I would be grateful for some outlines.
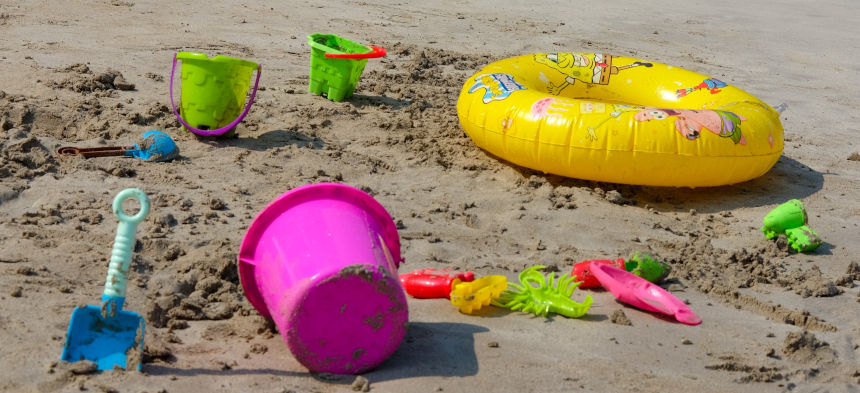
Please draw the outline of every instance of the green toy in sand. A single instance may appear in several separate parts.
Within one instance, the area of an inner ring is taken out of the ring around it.
[[[783,233],[786,237],[789,245],[797,252],[812,252],[823,242],[816,232],[807,225],[808,216],[802,201],[795,199],[788,201],[770,211],[763,220],[763,226],[761,230],[765,235],[767,239],[773,239]]]
[[[631,258],[625,262],[625,270],[645,279],[650,282],[655,283],[659,283],[669,274],[671,270],[670,266],[665,263],[652,258],[648,255],[643,253],[640,257],[639,252],[635,252]]]

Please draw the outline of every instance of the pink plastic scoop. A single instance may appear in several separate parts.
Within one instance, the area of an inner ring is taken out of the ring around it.
[[[689,325],[696,325],[701,323],[701,318],[690,309],[685,303],[662,288],[640,277],[610,265],[592,262],[591,271],[603,287],[610,291],[618,300],[635,307],[649,311],[657,312],[673,316],[680,322]]]

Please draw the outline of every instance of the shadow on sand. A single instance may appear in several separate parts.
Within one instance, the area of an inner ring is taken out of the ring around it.
[[[381,381],[428,376],[463,377],[478,374],[478,363],[475,351],[474,334],[489,331],[486,327],[462,323],[436,322],[410,322],[406,335],[402,343],[392,355],[378,367],[365,375],[370,381]]]
[[[279,129],[266,132],[256,137],[241,137],[230,139],[217,140],[218,145],[237,147],[257,151],[264,151],[273,148],[292,145],[304,148],[310,148],[316,150],[321,149],[325,146],[325,142],[320,138],[308,136],[296,131]]]
[[[543,176],[555,187],[559,186],[601,188],[606,191],[615,190],[627,198],[635,201],[635,205],[641,207],[648,206],[658,211],[687,211],[694,209],[700,213],[717,213],[744,207],[756,207],[779,204],[791,199],[802,199],[810,196],[822,189],[824,181],[824,173],[816,171],[790,157],[782,156],[770,171],[758,178],[742,183],[724,186],[695,188],[638,186],[598,182],[574,179],[543,173],[526,168],[514,167],[526,178],[534,175]],[[503,160],[498,159],[508,165],[513,165]]]
[[[373,96],[357,94],[356,93],[345,101],[358,108],[369,107],[377,107],[385,105],[395,110],[399,110],[412,104],[411,101],[382,96]]]
[[[379,366],[367,373],[362,374],[372,382],[427,376],[461,377],[475,375],[478,371],[478,363],[475,348],[474,334],[482,332],[489,332],[487,328],[471,324],[440,322],[410,322],[405,337],[396,351]],[[182,369],[160,364],[148,364],[143,367],[147,373],[153,375],[173,375],[183,377],[202,375],[215,375],[219,376],[232,375],[268,375],[286,377],[308,377],[324,383],[339,385],[348,385],[355,380],[355,376],[281,370],[269,368],[249,369],[195,368]]]
[[[666,210],[677,209],[679,205],[684,209],[695,209],[699,212],[714,213],[744,207],[756,207],[779,204],[791,199],[801,199],[811,196],[823,188],[824,174],[783,155],[769,172],[758,178],[745,182],[728,186],[692,189],[686,188],[670,188],[644,187],[635,195],[640,204],[646,203],[651,205],[666,206]]]
[[[258,369],[231,369],[223,370],[219,368],[191,368],[185,369],[172,367],[168,365],[158,364],[150,364],[143,367],[147,374],[154,375],[171,375],[183,377],[187,377],[201,375],[212,375],[223,376],[228,375],[232,376],[249,375],[268,375],[290,377],[310,377],[312,373],[306,372],[300,372],[281,370],[268,368]]]

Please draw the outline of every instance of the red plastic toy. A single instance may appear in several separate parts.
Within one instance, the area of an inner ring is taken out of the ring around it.
[[[408,294],[417,298],[450,298],[451,288],[454,278],[464,282],[470,282],[474,280],[475,276],[473,272],[459,272],[455,274],[445,274],[452,269],[438,270],[431,268],[421,270],[417,270],[410,273],[399,274],[401,283]]]
[[[601,264],[605,264],[625,270],[625,261],[621,258],[619,258],[615,261],[602,259],[600,260],[591,260],[578,263],[574,265],[572,273],[575,277],[575,281],[583,283],[578,288],[594,288],[599,287],[602,285],[591,271],[590,266],[592,262]]]

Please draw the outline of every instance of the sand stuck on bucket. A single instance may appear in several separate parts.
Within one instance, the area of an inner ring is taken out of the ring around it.
[[[345,374],[361,373],[378,365],[394,352],[405,334],[408,317],[406,298],[397,274],[397,269],[401,260],[399,238],[393,221],[383,207],[367,193],[343,184],[324,183],[300,187],[283,194],[258,214],[245,236],[239,253],[239,268],[242,285],[251,304],[264,316],[272,318],[296,359],[311,371]]]

